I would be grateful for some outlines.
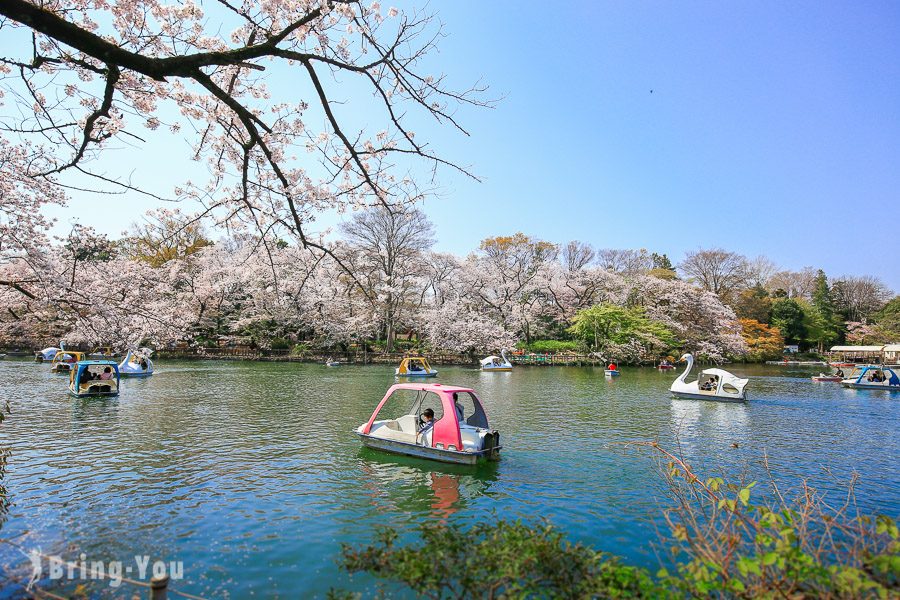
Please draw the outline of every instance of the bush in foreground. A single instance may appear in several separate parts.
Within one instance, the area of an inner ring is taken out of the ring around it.
[[[380,530],[372,543],[362,547],[343,545],[341,567],[351,573],[363,572],[404,586],[422,597],[433,598],[724,598],[900,598],[900,537],[895,521],[887,516],[863,516],[854,508],[852,486],[841,505],[834,507],[803,482],[790,501],[774,483],[767,503],[750,503],[755,484],[730,484],[715,476],[702,481],[687,463],[653,443],[637,444],[658,453],[672,504],[663,512],[667,530],[658,542],[673,557],[674,572],[649,570],[624,564],[618,556],[569,542],[551,524],[500,521],[463,526],[457,524],[421,526],[413,543],[399,544],[397,534],[391,529]],[[353,595],[333,590],[332,597],[348,597]]]

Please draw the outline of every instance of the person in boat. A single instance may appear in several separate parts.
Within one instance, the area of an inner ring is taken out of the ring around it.
[[[139,364],[140,364],[142,370],[146,371],[148,368],[148,364],[146,360],[147,359],[142,358]]]
[[[835,376],[837,376],[843,378],[846,376],[841,368],[838,368],[835,374]]]
[[[113,376],[113,375],[111,367],[107,366],[104,370],[99,376],[100,381],[101,380],[111,380]]]
[[[431,408],[427,408],[423,412],[421,416],[421,425],[419,428],[419,433],[424,434],[433,428],[434,424],[434,412]]]
[[[610,363],[607,368],[608,370],[613,371],[617,370],[615,363]]]
[[[454,404],[458,419],[459,422],[464,422],[464,410],[463,406],[459,403],[458,393],[454,392],[453,397]]]
[[[93,378],[93,373],[87,368],[82,372],[79,385],[85,385],[89,383]]]
[[[704,391],[712,391],[716,388],[715,382],[715,378],[711,377],[699,387]]]

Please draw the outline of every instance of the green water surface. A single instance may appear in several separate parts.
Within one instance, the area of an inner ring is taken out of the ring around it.
[[[450,466],[363,450],[352,430],[366,419],[394,379],[392,366],[329,367],[288,363],[159,361],[153,378],[124,380],[120,397],[112,399],[75,399],[67,395],[66,378],[51,374],[47,364],[0,360],[0,382],[14,412],[0,427],[0,443],[11,450],[5,481],[13,502],[1,534],[27,547],[71,558],[132,561],[135,555],[183,562],[185,580],[176,589],[209,597],[324,595],[331,586],[365,591],[373,582],[365,576],[349,578],[335,566],[341,543],[368,542],[376,525],[395,527],[406,536],[414,524],[450,520],[468,523],[497,518],[547,518],[574,539],[622,555],[633,564],[656,565],[651,543],[665,502],[652,458],[624,449],[622,442],[657,439],[680,452],[701,472],[763,476],[758,462],[766,452],[771,466],[785,485],[807,476],[821,489],[836,496],[855,471],[862,476],[856,494],[863,510],[900,514],[900,396],[878,391],[857,391],[809,381],[819,369],[733,365],[731,371],[751,378],[747,405],[670,399],[667,389],[676,374],[625,367],[621,378],[605,379],[602,368],[520,367],[510,373],[486,373],[459,367],[441,367],[437,381],[474,387],[484,401],[492,427],[501,430],[502,461],[471,467]],[[1,577],[10,577],[23,557],[9,548],[0,548]],[[108,590],[95,583],[97,595],[122,595],[124,588]],[[16,597],[22,590],[9,584],[0,597]]]

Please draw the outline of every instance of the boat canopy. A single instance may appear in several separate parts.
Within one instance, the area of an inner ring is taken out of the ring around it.
[[[705,378],[713,377],[717,378],[719,385],[729,385],[741,392],[747,384],[749,380],[747,379],[740,378],[727,371],[716,368],[709,368],[701,371],[698,381],[701,384]]]
[[[397,371],[398,374],[405,374],[411,372],[428,372],[432,370],[430,365],[424,357],[404,357]]]
[[[86,354],[83,352],[77,351],[63,350],[59,350],[56,354],[53,359],[54,362],[78,362],[82,360]]]
[[[406,390],[417,392],[413,403],[408,412],[409,415],[419,415],[422,404],[430,396],[439,398],[441,410],[433,425],[431,439],[431,447],[458,451],[462,451],[464,447],[460,430],[460,422],[473,427],[488,428],[488,420],[481,402],[473,389],[469,388],[436,384],[398,384],[392,386],[377,406],[368,421],[361,429],[362,434],[369,435],[382,409],[395,392]],[[458,401],[464,398],[470,401],[475,410],[466,417]]]
[[[882,382],[886,382],[890,386],[900,386],[900,378],[894,370],[888,367],[877,365],[871,365],[854,370],[850,379],[856,378],[857,382],[862,383],[865,378],[868,381],[870,377],[876,376],[880,376]],[[857,377],[858,370],[859,372]]]

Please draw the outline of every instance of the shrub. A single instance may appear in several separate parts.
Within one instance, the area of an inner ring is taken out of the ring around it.
[[[550,353],[577,352],[581,350],[581,346],[578,342],[574,341],[546,340],[535,340],[525,346],[526,350],[537,353]]]
[[[558,598],[659,598],[661,590],[643,569],[622,565],[618,557],[565,541],[562,534],[548,523],[499,522],[476,525],[477,537],[459,525],[442,526],[422,525],[416,532],[418,543],[398,546],[396,530],[388,528],[379,529],[374,544],[358,549],[343,544],[341,566],[350,573],[364,572],[402,583],[420,596],[432,598],[522,598],[535,597]]]
[[[282,338],[275,338],[271,341],[270,348],[273,350],[285,350],[291,348],[289,340]]]

